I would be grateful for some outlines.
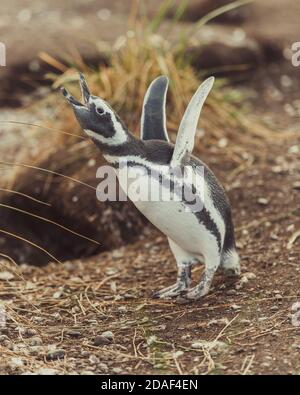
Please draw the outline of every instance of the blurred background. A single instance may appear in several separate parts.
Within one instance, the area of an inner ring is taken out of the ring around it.
[[[102,0],[52,2],[12,0],[1,4],[0,37],[6,48],[6,67],[0,67],[0,127],[2,170],[2,189],[14,190],[48,202],[53,209],[16,194],[2,190],[1,197],[7,205],[18,209],[2,208],[1,220],[7,231],[14,233],[18,222],[18,234],[47,248],[63,259],[93,254],[135,240],[146,222],[129,204],[112,205],[100,203],[94,204],[95,170],[102,162],[101,155],[83,136],[71,112],[57,91],[62,84],[78,95],[78,71],[84,72],[94,93],[109,101],[119,113],[132,132],[138,133],[143,96],[149,84],[157,75],[167,74],[171,80],[168,98],[168,128],[173,142],[184,109],[194,91],[205,76],[216,75],[217,82],[197,134],[196,152],[205,158],[225,183],[229,182],[228,171],[238,171],[254,163],[258,154],[260,160],[267,160],[260,143],[269,138],[273,141],[286,132],[298,130],[300,109],[299,93],[299,68],[292,66],[292,44],[299,39],[298,16],[299,2],[291,0],[285,2],[266,0],[254,2],[245,0],[231,2],[223,0],[110,1]],[[20,262],[29,260],[32,264],[46,262],[51,258],[30,244],[2,233],[3,249]],[[78,232],[85,228],[87,236],[101,240],[101,246],[59,228],[53,233],[53,226],[44,220],[45,232],[40,232],[41,221],[30,213],[61,223]],[[45,170],[36,170],[32,166],[40,167]],[[84,188],[82,182],[91,186]]]

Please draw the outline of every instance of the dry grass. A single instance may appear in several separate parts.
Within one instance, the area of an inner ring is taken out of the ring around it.
[[[119,38],[106,54],[108,65],[100,64],[98,68],[92,68],[87,65],[78,53],[73,53],[72,67],[67,66],[45,54],[41,54],[42,59],[59,70],[60,75],[48,75],[55,81],[52,87],[57,88],[62,85],[66,85],[75,95],[80,96],[78,81],[78,71],[83,72],[86,76],[92,92],[109,102],[118,113],[132,132],[138,135],[140,123],[140,117],[144,95],[150,83],[159,75],[163,74],[169,76],[170,82],[167,105],[167,124],[171,139],[175,140],[177,129],[188,102],[206,74],[206,70],[195,70],[192,65],[192,56],[189,51],[190,46],[195,44],[195,32],[208,21],[219,14],[249,2],[249,0],[234,2],[211,13],[197,22],[191,30],[176,31],[177,39],[172,38],[173,29],[184,10],[184,1],[174,17],[173,25],[166,31],[157,32],[165,15],[172,6],[172,2],[165,2],[151,22],[137,16],[136,4],[134,0],[130,16],[128,30]],[[226,81],[218,80],[208,100],[201,122],[201,127],[206,133],[205,139],[199,137],[199,143],[195,146],[217,144],[222,139],[227,139],[238,146],[248,144],[256,147],[256,140],[269,138],[272,133],[266,128],[251,119],[251,124],[230,101],[230,92],[223,87]],[[69,131],[80,131],[71,111],[63,104],[58,116],[59,127]]]

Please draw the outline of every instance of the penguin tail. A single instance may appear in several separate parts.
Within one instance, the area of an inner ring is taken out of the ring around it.
[[[233,249],[226,250],[228,251],[222,253],[221,260],[221,268],[226,272],[229,274],[236,276],[240,275],[241,271],[240,266],[240,259],[235,247],[231,248]]]

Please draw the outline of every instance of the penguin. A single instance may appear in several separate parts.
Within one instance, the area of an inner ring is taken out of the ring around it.
[[[174,284],[154,293],[155,298],[183,297],[187,300],[198,300],[208,293],[215,273],[220,268],[229,274],[238,276],[240,272],[240,260],[237,252],[230,204],[224,189],[208,166],[192,154],[197,125],[201,110],[214,82],[214,77],[207,78],[199,87],[189,103],[180,124],[175,145],[170,142],[167,131],[165,109],[168,80],[167,76],[161,76],[152,82],[145,95],[141,119],[141,139],[136,138],[128,129],[107,102],[100,98],[91,94],[84,76],[80,73],[80,83],[82,95],[82,103],[75,98],[63,87],[62,93],[72,107],[76,118],[84,131],[101,151],[105,159],[116,171],[119,182],[135,205],[150,222],[166,235],[177,264],[177,280]],[[135,199],[134,189],[126,188],[128,180],[120,169],[123,162],[132,173],[145,170],[139,179],[139,189],[146,189],[150,182],[152,192],[153,188],[176,191],[169,200],[160,199]],[[198,284],[191,288],[191,266],[199,262],[204,262],[205,269]],[[175,177],[170,177],[173,169],[190,169],[193,180],[187,183],[181,172],[176,172]],[[192,192],[193,200],[187,199],[180,193],[185,185]],[[195,209],[191,202],[202,203]],[[194,182],[195,178],[200,179],[200,183]]]

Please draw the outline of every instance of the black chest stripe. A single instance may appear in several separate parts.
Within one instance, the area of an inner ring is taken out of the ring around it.
[[[208,210],[203,206],[202,210],[195,212],[191,211],[196,217],[199,223],[205,226],[206,229],[217,239],[218,248],[220,253],[222,249],[221,236],[217,226],[215,222],[212,218]],[[166,178],[165,176],[158,172],[153,172],[149,166],[136,162],[132,161],[128,161],[126,166],[132,167],[136,166],[140,166],[146,169],[148,174],[155,178],[160,184],[165,183],[165,185],[170,185],[171,191],[177,192],[180,187],[180,184]],[[194,186],[190,187],[185,183],[185,188],[187,188],[187,192],[195,194],[196,190]],[[185,199],[183,194],[181,194],[182,202],[188,206],[192,204]],[[119,168],[119,163],[114,163],[112,167]]]

